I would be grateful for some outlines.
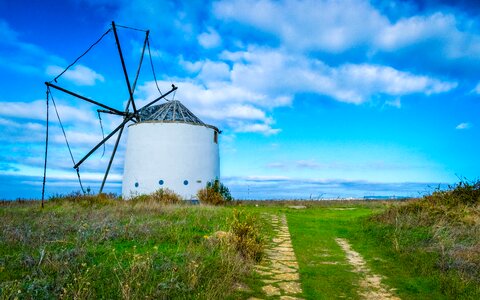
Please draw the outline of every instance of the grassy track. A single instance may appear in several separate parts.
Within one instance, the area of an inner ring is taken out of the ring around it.
[[[404,230],[399,234],[403,236],[404,251],[396,250],[392,237],[398,229],[393,226],[385,225],[372,221],[370,217],[375,214],[382,212],[385,208],[350,205],[352,209],[340,210],[334,207],[314,207],[303,210],[284,210],[287,216],[293,243],[299,264],[303,289],[307,299],[325,299],[342,298],[355,299],[359,298],[359,275],[352,272],[352,267],[347,263],[344,253],[334,240],[338,237],[347,239],[351,244],[353,249],[361,254],[365,259],[369,268],[376,274],[383,276],[382,282],[388,286],[395,289],[394,294],[403,299],[480,299],[480,283],[474,280],[462,279],[462,275],[454,270],[444,270],[439,267],[439,255],[434,251],[426,251],[420,247],[433,237],[428,233],[430,228],[419,228]]]
[[[354,299],[358,298],[356,283],[359,279],[357,274],[351,272],[351,268],[346,262],[345,255],[334,239],[340,237],[350,238],[352,230],[358,224],[358,220],[373,213],[372,209],[359,207],[353,210],[338,210],[334,207],[326,208],[313,208],[305,210],[288,210],[287,216],[293,243],[300,267],[300,272],[305,295],[309,299],[320,299],[345,298]]]

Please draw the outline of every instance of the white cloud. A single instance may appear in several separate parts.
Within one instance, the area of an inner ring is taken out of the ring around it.
[[[206,85],[191,79],[177,78],[172,78],[167,81],[158,81],[159,87],[169,87],[171,82],[175,82],[175,85],[179,88],[176,94],[176,98],[187,104],[187,107],[195,109],[204,107],[211,108],[215,110],[222,110],[225,105],[242,104],[252,104],[256,106],[270,108],[277,107],[279,102],[284,102],[284,100],[272,99],[265,95],[234,85],[230,82],[226,81],[210,82]],[[158,92],[153,81],[143,83],[138,88],[138,95],[145,99],[138,99],[139,103],[146,103],[146,100],[152,100],[157,97]]]
[[[266,120],[266,116],[265,112],[259,109],[249,105],[241,105],[237,104],[235,105],[229,106],[227,111],[225,112],[226,116],[226,117],[230,117],[234,116],[235,117],[244,119],[261,120]]]
[[[235,129],[236,132],[246,132],[257,133],[261,133],[268,136],[278,134],[281,130],[282,129],[278,129],[270,128],[272,127],[268,124],[260,123],[255,123],[257,124],[248,124],[240,126],[236,128]]]
[[[64,78],[78,85],[83,86],[91,86],[95,85],[97,81],[104,82],[104,77],[93,70],[85,66],[81,65],[75,65],[65,72],[60,78]],[[46,68],[46,74],[50,76],[57,76],[65,69],[56,65],[51,65]]]
[[[177,62],[183,70],[179,71],[180,78],[165,78],[161,85],[174,82],[180,87],[175,95],[200,117],[243,132],[262,132],[268,134],[278,133],[279,129],[271,127],[274,121],[273,109],[291,105],[295,97],[303,93],[310,93],[328,97],[341,102],[360,104],[379,99],[386,105],[401,108],[401,96],[416,94],[430,95],[447,92],[457,87],[457,82],[403,70],[390,66],[371,63],[355,63],[338,61],[334,66],[310,56],[311,51],[339,53],[353,49],[372,52],[379,51],[388,51],[413,45],[426,38],[438,38],[444,35],[444,40],[456,39],[463,34],[458,28],[457,20],[454,15],[440,13],[429,16],[415,16],[391,21],[368,1],[345,1],[283,0],[279,1],[263,0],[235,0],[213,2],[210,17],[217,18],[213,23],[203,23],[196,27],[197,15],[181,6],[177,13],[167,17],[189,44],[197,42],[202,48],[219,50],[220,45],[232,45],[231,40],[221,36],[228,27],[218,21],[234,22],[244,24],[245,32],[257,30],[270,34],[280,42],[276,49],[245,44],[241,47],[228,47],[218,55],[197,61],[189,61],[177,56]],[[166,20],[158,20],[153,11],[162,11],[174,4],[166,2],[150,7],[146,1],[134,3],[123,3],[119,8],[121,16],[141,15],[148,27],[155,28]],[[89,68],[90,74],[84,70],[71,69],[70,79],[78,84],[94,84],[104,77]],[[158,94],[153,82],[146,82],[137,89],[144,99],[150,99]],[[248,39],[240,37],[241,43],[248,43]],[[247,49],[234,52],[230,49]]]
[[[473,126],[471,125],[473,124],[469,123],[464,122],[466,123],[461,123],[456,126],[457,131],[458,130],[462,130],[469,129]]]
[[[30,176],[37,176],[43,173],[43,169],[39,167],[34,167],[29,165],[19,164],[14,164],[15,169],[11,170],[0,170],[0,175],[9,175],[13,176],[17,175]],[[65,180],[78,180],[77,176],[74,170],[64,170],[52,169],[54,170],[49,170],[48,177],[49,180],[54,180],[58,179]],[[99,181],[103,179],[104,173],[100,172],[82,172],[81,177],[83,181],[92,180]],[[122,174],[117,174],[112,172],[109,176],[109,180],[116,181],[122,181]]]
[[[345,96],[338,95],[339,98],[347,101],[356,103],[365,101],[374,94],[383,93],[388,95],[397,96],[405,95],[415,93],[423,93],[427,95],[446,92],[458,86],[456,82],[441,81],[427,76],[417,75],[400,71],[388,66],[384,66],[364,64],[355,65],[351,64],[346,64],[337,69],[332,72],[335,77],[337,82],[345,81],[346,87],[344,90],[348,90]],[[336,90],[342,90],[341,85],[337,85]]]
[[[46,120],[46,104],[45,100],[38,100],[30,102],[0,102],[0,116],[23,119],[42,120]],[[96,117],[92,113],[85,105],[68,105],[57,100],[57,108],[60,116],[63,122],[76,122],[91,123],[96,121]],[[53,105],[50,106],[52,120],[57,119],[54,114]]]
[[[366,1],[315,1],[311,0],[303,1],[288,0],[284,1],[271,1],[237,0],[235,1],[224,1],[216,2],[213,6],[214,13],[218,18],[248,24],[278,37],[289,46],[293,48],[339,52],[355,45],[364,43],[371,38],[371,33],[386,25],[389,21],[384,17]]]
[[[2,118],[0,118],[0,126],[4,127],[5,131],[5,127],[14,128],[22,128],[28,130],[29,133],[41,131],[45,131],[45,125],[39,123],[33,122],[16,122],[8,119]]]
[[[55,63],[57,64],[65,62],[60,58],[51,54],[37,45],[20,40],[19,38],[21,34],[10,27],[10,25],[4,20],[0,19],[0,45],[6,45],[8,50],[0,55],[0,66],[8,69],[14,72],[30,75],[43,75],[43,66],[48,63],[52,64]]]
[[[213,61],[208,59],[203,61],[197,61],[193,62],[184,60],[182,56],[179,59],[179,63],[187,72],[192,73],[199,79],[200,79],[206,83],[214,81],[225,80],[229,79],[230,75],[230,69],[229,65],[222,61]]]
[[[322,165],[317,162],[313,160],[298,160],[300,161],[296,161],[295,164],[297,168],[306,169],[318,169],[322,167]]]
[[[268,119],[266,116],[265,112],[261,110],[250,105],[232,104],[234,105],[227,105],[221,110],[212,110],[209,112],[205,110],[200,111],[200,114],[218,120],[230,118],[230,119],[253,120],[257,120],[264,121]]]
[[[21,124],[8,119],[2,118],[0,118],[0,126],[5,127],[20,127],[21,125]]]
[[[5,20],[0,19],[0,43],[5,43],[10,42],[17,41],[17,39],[18,33],[13,30]]]
[[[103,138],[101,134],[100,128],[97,130],[84,131],[74,130],[69,130],[67,133],[67,137],[70,145],[94,145],[101,141]],[[51,140],[58,143],[64,143],[65,139],[62,133],[58,131],[58,133],[52,136]]]
[[[199,72],[202,67],[204,62],[200,61],[192,62],[184,60],[183,57],[180,57],[179,62],[180,66],[184,68],[187,71],[191,73],[194,73]]]
[[[383,94],[391,96],[401,96],[416,93],[422,93],[427,95],[446,92],[456,87],[457,82],[444,81],[426,76],[400,71],[388,66],[365,64],[346,64],[336,67],[332,67],[319,60],[311,59],[301,55],[291,55],[278,50],[257,48],[251,47],[248,51],[233,53],[224,53],[223,55],[235,60],[231,74],[231,80],[233,85],[252,90],[258,93],[287,97],[285,103],[279,103],[278,106],[288,105],[293,94],[301,92],[310,92],[329,96],[338,101],[359,104],[369,101],[372,96],[379,94]]]
[[[367,0],[356,0],[337,1],[329,0],[304,0],[300,1],[292,0],[275,1],[271,0],[235,0],[214,2],[213,11],[218,19],[240,23],[270,34],[280,40],[283,46],[292,50],[311,51],[324,51],[334,53],[365,47],[369,52],[384,51],[389,52],[408,47],[416,47],[425,42],[434,46],[437,53],[442,53],[442,58],[456,59],[466,57],[477,61],[480,53],[480,36],[469,32],[475,32],[475,23],[468,19],[455,16],[454,14],[438,12],[428,15],[416,15],[402,18],[392,22]],[[432,54],[427,51],[417,51],[416,55],[428,57]]]
[[[395,51],[404,48],[428,43],[434,45],[437,53],[442,53],[442,58],[454,59],[466,57],[477,59],[480,52],[480,36],[469,32],[471,29],[472,24],[468,22],[462,22],[454,15],[438,12],[427,16],[414,16],[407,18],[401,19],[396,23],[386,27],[376,36],[375,44],[379,49],[387,51]]]
[[[208,60],[204,62],[203,62],[198,78],[207,83],[209,82],[221,80],[225,80],[229,79],[230,75],[230,69],[228,65],[226,63],[222,62],[215,62]]]
[[[198,37],[198,41],[201,46],[208,49],[213,48],[215,48],[221,45],[221,38],[219,34],[212,28],[208,28],[206,32],[201,33]]]
[[[387,66],[368,64],[345,64],[333,67],[317,59],[312,59],[300,54],[292,54],[279,49],[249,47],[248,50],[235,52],[223,51],[220,56],[222,60],[216,61],[209,60],[189,62],[180,57],[179,62],[191,74],[191,78],[170,78],[180,88],[175,96],[200,117],[232,127],[236,132],[259,132],[269,135],[281,132],[271,126],[273,119],[267,112],[277,107],[290,106],[296,94],[311,93],[328,96],[337,101],[358,104],[364,103],[379,95],[385,96],[385,105],[400,107],[400,97],[416,93],[427,95],[446,92],[456,87],[457,83],[402,71]],[[148,82],[137,89],[145,99],[152,99],[157,93],[154,82]],[[169,86],[169,81],[162,81],[160,86]]]
[[[480,94],[480,82],[479,82],[472,91],[473,92],[477,94]]]
[[[290,179],[291,178],[287,176],[277,175],[256,175],[252,176],[248,176],[244,177],[245,180],[254,181],[285,181]]]
[[[401,108],[401,102],[400,98],[396,98],[392,100],[387,100],[385,103],[385,105],[397,108]]]
[[[264,109],[277,102],[274,98],[271,104],[266,95],[259,94],[233,85],[227,81],[212,82],[207,86],[200,83],[189,81],[183,81],[179,80],[173,80],[179,88],[175,97],[186,105],[192,112],[205,122],[211,122],[218,126],[227,126],[238,132],[253,132],[262,133],[268,135],[275,134],[280,130],[271,128],[272,118],[267,115]],[[139,104],[147,103],[147,101],[152,99],[158,94],[154,82],[148,82],[138,87],[139,93],[143,99],[138,99]],[[160,81],[159,86],[169,86],[169,81]]]
[[[408,46],[426,39],[443,39],[448,38],[449,33],[455,26],[455,18],[451,15],[445,15],[441,13],[437,13],[430,16],[413,16],[409,18],[401,19],[396,23],[386,27],[376,36],[378,46],[386,50],[394,50]]]

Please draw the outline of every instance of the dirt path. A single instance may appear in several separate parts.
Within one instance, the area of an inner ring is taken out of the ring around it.
[[[377,299],[400,300],[397,296],[394,296],[391,289],[381,282],[382,278],[380,275],[374,274],[372,272],[367,266],[365,261],[361,255],[357,252],[353,250],[347,240],[340,238],[335,238],[336,242],[342,249],[346,254],[347,260],[354,270],[354,272],[359,273],[362,277],[359,283],[360,287],[359,294],[362,298],[367,299]]]
[[[280,216],[272,215],[272,223],[275,233],[275,235],[269,248],[265,251],[266,256],[261,265],[256,266],[256,271],[260,276],[263,284],[262,291],[268,299],[273,299],[290,300],[303,299],[296,297],[303,292],[299,280],[298,265],[292,245],[285,215]],[[251,300],[260,298],[250,298]]]
[[[303,292],[301,286],[299,274],[299,268],[293,248],[287,222],[285,215],[278,216],[272,215],[272,223],[275,234],[270,245],[265,252],[266,256],[260,265],[255,266],[256,272],[261,276],[263,298],[268,299],[295,300],[304,299],[299,297]],[[394,300],[401,300],[394,293],[392,289],[382,283],[382,276],[373,273],[368,267],[363,257],[357,252],[353,250],[347,239],[336,238],[335,241],[345,253],[348,264],[352,266],[354,272],[360,275],[358,294],[363,299],[375,300],[379,299]],[[339,260],[332,262],[323,262],[326,264],[340,264]],[[248,300],[259,300],[262,298],[256,298],[252,297]]]

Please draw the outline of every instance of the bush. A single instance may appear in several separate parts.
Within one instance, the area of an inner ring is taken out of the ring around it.
[[[164,204],[176,204],[181,202],[182,198],[177,194],[171,190],[167,188],[164,189],[162,188],[154,192],[154,193],[146,195],[140,195],[133,198],[129,201],[140,202],[156,202]]]
[[[231,225],[232,239],[236,249],[244,258],[251,259],[258,262],[262,259],[264,247],[263,241],[259,232],[256,226],[256,222],[255,218],[250,215],[245,215],[235,209],[234,212],[234,217],[233,221]]]
[[[432,195],[425,197],[425,200],[435,205],[445,205],[451,207],[461,205],[466,205],[470,206],[480,204],[480,180],[478,181],[471,182],[464,180],[455,185],[449,187],[448,191],[435,191]]]
[[[225,185],[218,180],[213,180],[215,181],[208,182],[206,186],[211,188],[218,193],[223,197],[225,201],[232,201],[233,199],[229,190]]]
[[[225,204],[225,201],[221,194],[212,189],[212,188],[207,187],[202,189],[197,192],[197,196],[199,200],[202,204],[218,205],[222,205]]]
[[[50,197],[48,201],[54,203],[65,202],[69,202],[78,204],[82,206],[96,206],[113,205],[120,198],[116,194],[112,193],[102,193],[97,195],[91,194],[85,194],[78,191],[77,192],[73,192],[69,194],[65,195],[58,194]]]
[[[215,180],[207,183],[206,187],[198,191],[197,196],[200,202],[205,204],[218,205],[222,205],[233,200],[233,199],[228,188],[218,180]]]
[[[182,201],[181,197],[177,194],[171,190],[167,188],[163,189],[160,189],[153,193],[150,196],[153,201],[155,201],[167,204],[176,204]]]

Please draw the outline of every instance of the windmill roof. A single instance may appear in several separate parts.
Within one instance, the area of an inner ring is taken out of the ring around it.
[[[154,105],[146,108],[142,108],[139,112],[141,122],[155,121],[158,122],[172,122],[185,123],[204,126],[213,128],[217,131],[219,131],[216,127],[206,124],[203,122],[178,100],[172,100],[165,103],[158,105]]]

